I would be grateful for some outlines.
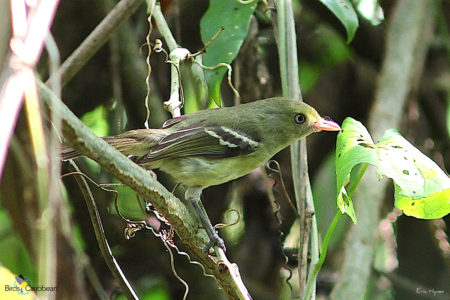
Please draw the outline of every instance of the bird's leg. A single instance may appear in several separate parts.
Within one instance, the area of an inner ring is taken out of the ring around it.
[[[191,203],[201,222],[206,231],[208,236],[210,240],[206,246],[203,249],[204,252],[208,252],[210,248],[216,245],[223,249],[225,252],[225,245],[223,239],[219,237],[216,231],[212,225],[201,202],[200,198],[203,188],[199,187],[187,187],[185,194],[185,198]]]

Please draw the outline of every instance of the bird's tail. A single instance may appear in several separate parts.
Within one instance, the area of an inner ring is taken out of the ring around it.
[[[132,130],[115,136],[103,137],[103,140],[122,153],[126,155],[142,156],[150,152],[151,148],[157,144],[161,139],[167,135],[166,130],[162,129],[138,129],[136,130]],[[60,150],[61,158],[63,161],[76,158],[83,155],[81,153],[64,144],[64,146]]]
[[[71,159],[74,159],[80,156],[81,156],[80,152],[71,148],[68,146],[64,145],[60,150],[61,159],[64,161]]]

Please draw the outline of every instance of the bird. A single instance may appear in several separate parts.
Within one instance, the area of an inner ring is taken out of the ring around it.
[[[225,183],[248,174],[260,166],[281,150],[300,139],[318,131],[340,131],[340,125],[328,118],[322,118],[314,108],[299,100],[277,97],[259,100],[235,106],[201,110],[168,120],[158,129],[141,129],[131,130],[115,136],[103,137],[105,141],[122,153],[131,157],[135,163],[147,169],[158,169],[172,176],[175,181],[186,187],[185,199],[190,202],[209,237],[209,241],[202,251],[206,252],[215,245],[225,250],[225,243],[212,226],[200,199],[203,190],[208,187]],[[74,159],[82,154],[65,145],[61,150],[62,160]]]

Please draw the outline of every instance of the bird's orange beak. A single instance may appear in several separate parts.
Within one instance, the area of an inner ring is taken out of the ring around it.
[[[340,131],[341,129],[339,125],[335,122],[331,120],[323,119],[325,118],[321,118],[312,126],[315,131],[322,131],[320,130],[329,131]]]

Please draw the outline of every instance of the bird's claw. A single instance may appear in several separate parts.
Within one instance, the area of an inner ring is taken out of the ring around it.
[[[208,243],[202,250],[204,253],[208,253],[210,249],[216,245],[225,251],[226,251],[226,249],[225,244],[223,239],[219,237],[220,236],[216,233],[214,233],[210,238],[209,242]]]

